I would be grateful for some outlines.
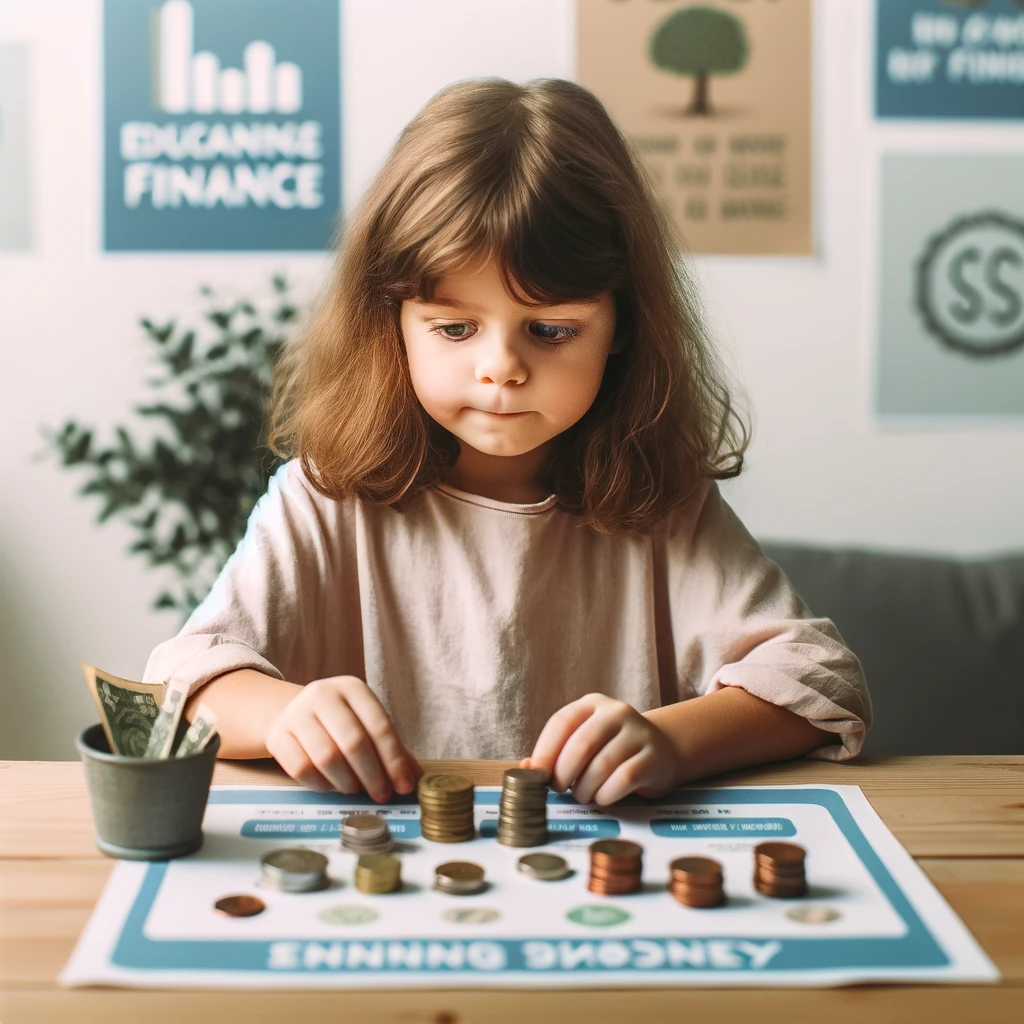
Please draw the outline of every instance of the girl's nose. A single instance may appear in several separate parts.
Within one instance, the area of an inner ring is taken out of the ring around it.
[[[476,377],[479,382],[499,385],[524,383],[527,378],[527,370],[510,335],[504,332],[496,332],[481,349],[476,369]]]

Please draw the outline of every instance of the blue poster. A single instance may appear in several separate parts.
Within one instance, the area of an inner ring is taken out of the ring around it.
[[[103,13],[104,97],[103,247],[108,251],[282,251],[321,250],[329,245],[340,202],[340,0],[165,0],[105,0]]]
[[[883,416],[947,419],[954,416],[998,420],[1024,415],[1024,187],[1024,155],[1012,153],[890,152],[883,156],[877,408]]]
[[[1008,119],[1024,118],[1024,0],[876,0],[876,50],[875,55],[876,113],[879,118]]]

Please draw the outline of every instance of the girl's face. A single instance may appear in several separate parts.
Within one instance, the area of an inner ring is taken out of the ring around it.
[[[508,471],[519,465],[536,474],[540,459],[514,460],[531,452],[540,456],[550,440],[576,423],[590,407],[598,392],[615,333],[615,305],[610,291],[588,300],[574,300],[541,307],[522,305],[506,293],[497,266],[489,260],[445,276],[438,284],[433,301],[405,300],[401,309],[401,323],[414,390],[429,415],[463,442],[458,466],[470,462],[484,471]],[[512,458],[514,462],[487,466],[495,458]]]

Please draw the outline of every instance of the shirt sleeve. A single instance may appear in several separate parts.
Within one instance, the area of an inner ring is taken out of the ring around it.
[[[333,537],[338,503],[324,499],[312,490],[297,461],[280,467],[250,515],[244,537],[223,568],[208,595],[187,620],[178,635],[156,646],[148,660],[143,680],[185,683],[191,693],[220,674],[249,667],[278,678],[302,684],[329,672],[323,639],[325,620],[339,612],[327,598],[337,555]],[[344,632],[336,623],[334,636]]]
[[[860,662],[848,648],[831,620],[813,616],[777,565],[768,558],[720,494],[717,484],[708,480],[701,501],[674,522],[665,538],[665,587],[680,700],[734,685],[803,717],[823,731],[836,734],[838,741],[818,747],[806,756],[829,760],[846,760],[858,754],[871,721],[871,703]]]

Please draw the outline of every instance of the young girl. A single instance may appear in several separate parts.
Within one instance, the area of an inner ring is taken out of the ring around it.
[[[861,668],[830,621],[812,615],[724,502],[715,481],[738,474],[748,438],[717,372],[671,232],[644,174],[596,97],[572,82],[477,80],[445,88],[410,122],[344,230],[335,276],[302,338],[288,348],[277,385],[270,444],[289,456],[251,515],[245,537],[182,632],[153,651],[144,678],[185,681],[218,716],[224,758],[275,757],[291,776],[313,790],[367,791],[377,801],[412,790],[421,771],[415,758],[516,758],[550,773],[553,787],[607,805],[633,792],[657,796],[686,780],[740,766],[803,755],[840,760],[856,755],[871,715]]]

